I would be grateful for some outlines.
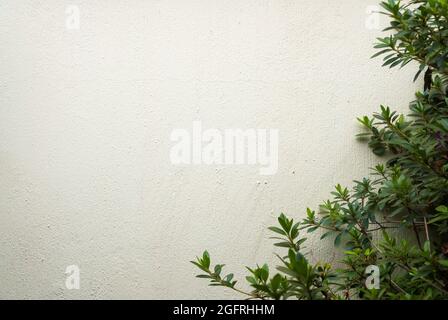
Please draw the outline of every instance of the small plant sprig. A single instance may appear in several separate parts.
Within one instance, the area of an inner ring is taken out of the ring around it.
[[[288,249],[287,256],[277,256],[283,265],[276,267],[280,273],[274,274],[271,278],[269,268],[267,264],[253,268],[246,267],[250,274],[245,278],[253,290],[249,292],[244,291],[235,287],[237,282],[233,280],[233,274],[229,274],[225,276],[221,277],[221,273],[223,265],[217,264],[211,272],[210,257],[207,251],[204,252],[201,258],[191,262],[206,273],[197,276],[196,277],[210,279],[210,286],[220,286],[230,288],[246,296],[250,299],[286,299],[292,297],[299,299],[329,299],[334,297],[334,293],[330,289],[331,279],[335,277],[331,272],[331,267],[329,264],[312,266],[303,255],[299,252],[301,244],[305,241],[305,238],[299,238],[299,223],[294,223],[294,219],[289,219],[282,213],[278,219],[279,227],[270,227],[269,229],[279,236],[272,237],[281,241],[274,244],[277,246]]]

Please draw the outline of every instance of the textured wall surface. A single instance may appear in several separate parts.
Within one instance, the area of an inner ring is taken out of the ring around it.
[[[206,281],[194,278],[195,268],[187,262],[205,249],[243,280],[244,266],[262,262],[277,263],[267,228],[281,211],[301,219],[307,206],[315,208],[338,182],[346,184],[368,173],[368,168],[378,161],[354,136],[359,130],[354,117],[375,112],[381,103],[405,110],[418,84],[412,84],[415,65],[400,71],[381,68],[380,60],[369,60],[375,38],[381,35],[379,30],[366,28],[367,6],[376,4],[376,0],[181,0],[45,1],[1,0],[0,9],[0,298],[48,298],[52,299],[87,298],[237,298],[233,292],[206,286]],[[170,161],[170,132],[176,128],[190,128],[196,119],[208,128],[279,128],[279,168],[275,175],[261,177],[255,165],[197,165],[173,166]],[[336,260],[331,242],[313,241],[307,247],[313,260]],[[67,265],[79,265],[81,272],[80,290],[68,290],[65,285]],[[79,29],[68,29],[66,8],[75,4],[80,11]]]

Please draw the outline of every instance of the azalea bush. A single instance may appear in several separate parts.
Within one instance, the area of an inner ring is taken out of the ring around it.
[[[391,18],[390,26],[386,30],[389,35],[378,39],[376,57],[382,57],[386,68],[403,67],[412,61],[417,62],[416,81],[422,73],[425,85],[410,105],[408,115],[403,115],[386,106],[381,106],[377,114],[358,118],[365,131],[359,134],[357,138],[366,140],[372,151],[378,156],[387,156],[388,160],[372,168],[370,175],[355,182],[352,188],[337,185],[329,200],[325,201],[317,210],[307,209],[306,218],[298,222],[282,214],[278,217],[278,225],[269,228],[275,240],[274,245],[284,249],[284,255],[278,255],[279,264],[275,269],[267,265],[248,267],[246,281],[252,289],[247,291],[241,290],[233,275],[224,273],[222,264],[213,264],[207,250],[193,262],[202,272],[197,277],[209,279],[210,285],[228,287],[249,298],[264,299],[448,299],[448,59],[448,0],[424,0],[406,1],[390,0],[381,3],[384,13]],[[338,269],[327,263],[310,263],[304,253],[307,233],[320,232],[322,241],[334,241],[334,246],[341,250],[343,258]],[[379,272],[379,282],[368,286],[373,265]]]

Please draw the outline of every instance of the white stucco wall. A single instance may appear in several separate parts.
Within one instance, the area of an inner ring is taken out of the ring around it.
[[[58,0],[1,0],[0,5],[0,298],[160,298],[238,298],[233,292],[206,286],[206,281],[193,278],[197,270],[187,262],[207,248],[215,261],[222,262],[243,281],[245,273],[244,266],[266,261],[275,264],[274,250],[265,227],[272,225],[280,211],[301,219],[307,206],[316,208],[338,181],[345,184],[364,175],[377,160],[354,136],[359,130],[354,117],[375,112],[381,103],[405,110],[417,86],[411,82],[415,70],[411,65],[401,71],[380,68],[380,60],[371,60],[373,41],[382,33],[365,27],[367,6],[376,4],[376,0],[131,0],[62,1]],[[170,132],[176,128],[190,128],[196,119],[208,128],[279,128],[279,170],[274,176],[260,176],[257,166],[173,166],[170,161]],[[314,260],[333,260],[334,254],[331,243],[314,241],[307,244]],[[74,264],[79,265],[81,272],[81,289],[72,291],[65,288],[65,267]],[[76,4],[80,11],[80,29],[75,31],[66,27],[66,7]]]

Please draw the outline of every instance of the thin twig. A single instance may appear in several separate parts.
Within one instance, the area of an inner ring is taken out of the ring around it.
[[[430,238],[429,234],[428,225],[426,217],[424,217],[424,224],[425,228],[426,238],[429,244],[430,247]]]

